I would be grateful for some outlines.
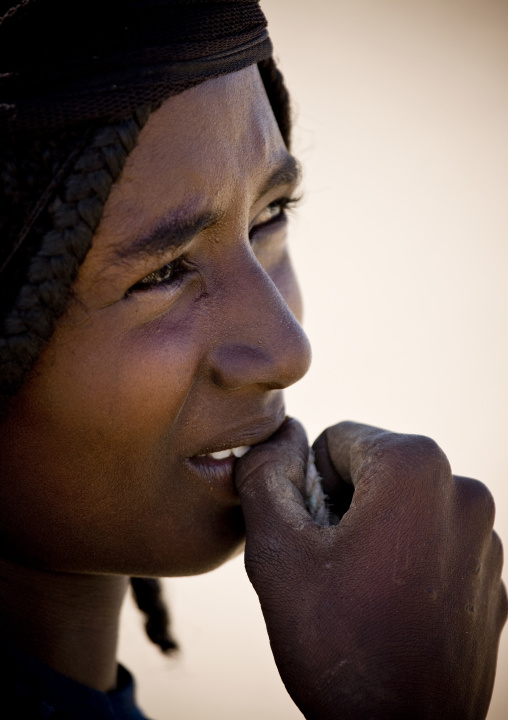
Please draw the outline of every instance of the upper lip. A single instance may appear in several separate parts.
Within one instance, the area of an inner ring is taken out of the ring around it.
[[[188,457],[193,457],[219,451],[247,445],[252,446],[264,442],[276,432],[282,425],[286,416],[284,406],[276,415],[269,418],[264,418],[255,422],[251,421],[248,425],[236,427],[228,431],[224,431],[211,438],[200,446],[196,451],[191,453]]]

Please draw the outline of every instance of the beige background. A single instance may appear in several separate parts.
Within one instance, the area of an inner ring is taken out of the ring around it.
[[[287,394],[289,411],[303,420],[312,439],[327,425],[347,417],[399,431],[432,435],[447,453],[455,473],[480,478],[490,487],[498,506],[496,528],[508,546],[508,384],[508,0],[262,0],[280,62],[295,100],[297,123],[295,150],[306,168],[305,201],[293,224],[293,252],[306,303],[305,325],[314,347],[313,367],[305,380]],[[293,719],[301,717],[284,690],[274,666],[257,600],[243,572],[242,557],[206,576],[165,581],[183,654],[176,662],[163,659],[143,638],[138,613],[126,603],[119,656],[137,676],[139,701],[148,714],[160,720]],[[488,720],[508,719],[508,630],[501,647],[497,681]]]

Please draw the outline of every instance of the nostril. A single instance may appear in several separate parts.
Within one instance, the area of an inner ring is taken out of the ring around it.
[[[216,385],[231,390],[250,385],[261,385],[269,389],[282,389],[298,381],[308,370],[311,360],[311,351],[308,339],[300,325],[294,320],[294,326],[289,334],[287,328],[274,333],[274,337],[251,343],[228,343],[215,348],[212,354],[211,372],[212,380]]]
[[[215,384],[221,387],[232,390],[248,385],[257,384],[267,385],[272,389],[279,389],[285,386],[279,380],[275,381],[275,375],[273,371],[273,363],[269,352],[262,348],[239,344],[229,344],[222,346],[215,351],[212,369],[212,378]]]

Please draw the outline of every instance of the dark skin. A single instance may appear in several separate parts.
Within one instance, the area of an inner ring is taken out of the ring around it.
[[[502,567],[502,545],[493,530],[494,502],[487,488],[476,480],[453,476],[444,452],[430,438],[392,433],[377,428],[346,422],[327,429],[315,442],[316,463],[323,476],[324,486],[335,508],[347,507],[354,487],[353,501],[338,524],[323,529],[310,520],[303,496],[308,441],[302,427],[292,419],[270,441],[253,449],[240,463],[236,477],[247,527],[246,570],[259,596],[277,666],[290,695],[308,720],[375,718],[381,720],[442,718],[470,720],[486,717],[494,680],[498,642],[507,614],[506,591],[500,579]]]
[[[289,692],[308,718],[356,716],[389,694],[392,714],[412,700],[429,713],[437,701],[415,668],[444,677],[482,709],[490,696],[498,637],[505,617],[499,542],[493,534],[491,504],[485,499],[471,520],[471,503],[459,502],[441,455],[424,443],[419,451],[422,462],[394,462],[393,449],[379,455],[367,443],[363,460],[370,468],[369,482],[359,478],[349,455],[370,429],[337,427],[327,430],[327,447],[318,447],[318,462],[329,495],[347,507],[351,493],[341,490],[351,481],[357,489],[352,507],[338,526],[323,530],[311,523],[301,496],[308,442],[297,422],[286,422],[282,390],[302,377],[310,363],[310,348],[300,325],[301,301],[287,250],[284,204],[296,191],[299,173],[280,135],[256,67],[199,86],[167,101],[149,120],[109,198],[94,243],[80,271],[68,309],[2,425],[0,459],[0,635],[64,674],[105,692],[115,686],[118,615],[129,575],[174,576],[210,571],[243,549],[247,530],[246,566],[261,602],[276,661]],[[240,460],[212,458],[209,454],[243,446],[256,446]],[[447,639],[436,657],[420,650],[431,632]],[[466,621],[453,615],[474,590],[473,605],[489,611],[468,613]],[[477,664],[449,661],[466,647],[468,658],[481,657],[482,675]],[[420,599],[422,577],[438,600]],[[470,564],[482,556],[479,574],[465,573]],[[295,643],[294,627],[299,628],[301,642]],[[369,643],[360,640],[367,626]],[[450,601],[445,588],[456,588]]]
[[[119,605],[128,576],[171,576],[210,571],[243,549],[245,532],[239,497],[233,483],[234,457],[219,462],[202,454],[263,442],[279,428],[285,417],[282,389],[302,377],[310,363],[310,346],[297,318],[301,313],[300,296],[288,254],[283,200],[294,193],[299,178],[298,167],[286,149],[256,67],[199,86],[169,100],[151,116],[110,195],[94,243],[81,268],[69,308],[1,426],[0,549],[4,564],[0,619],[2,633],[28,653],[77,680],[103,691],[113,687],[116,676],[115,654]],[[34,616],[31,609],[41,596],[46,604]]]

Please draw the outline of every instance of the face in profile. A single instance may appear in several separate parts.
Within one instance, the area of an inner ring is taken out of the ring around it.
[[[66,314],[16,400],[2,428],[0,506],[3,553],[16,560],[54,570],[145,575],[185,575],[212,569],[242,548],[244,528],[233,480],[235,455],[270,436],[285,418],[282,390],[304,375],[311,359],[308,342],[300,326],[300,297],[288,254],[286,206],[298,184],[298,166],[285,147],[255,66],[212,80],[166,101],[150,118],[109,197],[93,246],[82,266]]]

